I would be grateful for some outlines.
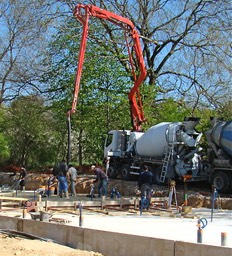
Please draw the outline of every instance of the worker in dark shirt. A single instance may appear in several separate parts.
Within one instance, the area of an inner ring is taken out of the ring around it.
[[[150,196],[152,187],[153,179],[153,173],[148,170],[148,166],[146,165],[145,164],[143,172],[141,172],[141,173],[138,180],[138,184],[139,188],[141,191],[141,198],[145,197],[149,199],[149,205],[150,203]]]
[[[20,170],[19,180],[20,182],[19,181],[20,189],[21,191],[25,191],[25,183],[26,185],[25,179],[27,175],[27,172],[25,168],[23,167],[21,167]]]
[[[96,175],[96,179],[92,182],[94,183],[99,182],[98,187],[98,196],[100,199],[101,195],[106,196],[107,192],[107,188],[108,178],[105,172],[100,168],[96,168],[96,166],[92,165],[91,167],[91,171],[95,171],[94,172]]]
[[[66,198],[69,198],[68,192],[68,188],[67,173],[68,168],[66,163],[64,159],[60,162],[60,163],[57,169],[57,174],[59,185],[59,197],[62,198],[63,198],[63,193]]]

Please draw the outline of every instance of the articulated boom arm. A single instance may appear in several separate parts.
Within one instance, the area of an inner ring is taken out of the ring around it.
[[[78,63],[78,67],[76,75],[74,94],[72,108],[68,113],[68,116],[76,111],[76,107],[78,96],[83,65],[87,39],[88,33],[88,26],[89,16],[91,16],[107,20],[119,26],[125,30],[125,34],[126,42],[128,50],[131,69],[134,81],[134,85],[130,92],[128,96],[130,104],[131,117],[133,128],[133,130],[137,131],[141,130],[141,124],[145,121],[141,98],[139,91],[139,87],[146,77],[146,71],[143,57],[141,48],[139,35],[134,25],[131,21],[126,18],[117,15],[108,11],[102,9],[95,6],[89,5],[78,4],[74,10],[74,15],[83,25],[83,30],[81,43]],[[139,68],[139,76],[136,75],[134,62],[132,56],[132,50],[134,54],[135,53]],[[133,44],[131,47],[126,39],[130,36],[133,40]]]

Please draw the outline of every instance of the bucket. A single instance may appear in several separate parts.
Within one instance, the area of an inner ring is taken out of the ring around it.
[[[53,214],[43,211],[40,211],[40,221],[49,221],[49,220],[53,215]]]

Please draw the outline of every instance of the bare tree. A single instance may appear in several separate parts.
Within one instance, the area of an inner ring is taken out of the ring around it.
[[[50,37],[52,23],[57,17],[58,10],[59,6],[54,3],[57,1],[36,1],[32,0],[20,1],[12,1],[2,0],[0,4],[0,25],[1,29],[0,38],[1,47],[0,52],[0,107],[3,102],[10,101],[19,95],[40,93],[44,89],[38,81],[45,68],[42,62],[42,58],[43,52]]]
[[[155,85],[160,97],[165,98],[170,96],[176,99],[182,99],[193,107],[193,111],[200,104],[206,107],[219,107],[224,101],[228,101],[232,91],[231,80],[231,20],[232,6],[230,0],[152,0],[91,0],[82,2],[85,4],[93,4],[128,18],[134,23],[140,33],[143,44],[143,51],[148,71],[147,80],[149,85]],[[127,64],[118,35],[115,31],[115,27],[103,20],[102,21],[103,27],[102,31],[98,31],[98,37],[93,33],[89,35],[92,39],[96,40],[98,44],[103,45],[107,51],[111,51],[114,56],[117,52],[117,58],[127,70]],[[74,8],[76,1],[64,1],[70,8]],[[110,42],[113,47],[109,47]]]

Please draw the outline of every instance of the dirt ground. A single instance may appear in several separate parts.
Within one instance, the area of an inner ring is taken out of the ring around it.
[[[38,240],[25,239],[21,237],[9,235],[7,234],[0,234],[0,243],[1,245],[0,256],[25,256],[23,255],[32,256],[65,256],[104,256],[100,253],[88,251],[83,251],[74,249],[51,242],[42,241]]]
[[[211,199],[212,195],[210,185],[204,182],[202,183],[189,183],[187,187],[188,201],[188,205],[196,208],[203,207],[207,208],[211,208]],[[137,181],[110,180],[108,186],[108,196],[110,196],[112,188],[115,188],[123,196],[139,197],[140,196],[137,185]],[[29,172],[27,177],[26,184],[26,190],[30,190],[35,191],[42,187],[46,187],[47,189],[48,180],[51,175],[47,173],[35,173]],[[79,175],[77,179],[76,190],[77,194],[90,194],[91,186],[93,181],[95,177],[92,173],[87,172],[82,175]],[[0,172],[0,187],[7,186],[10,188],[14,187],[14,184],[17,183],[17,179],[18,175],[12,176],[5,172]],[[220,195],[215,203],[215,207],[220,207],[218,208],[232,210],[232,195]],[[153,197],[169,197],[169,190],[168,185],[163,186],[153,185]],[[180,207],[184,203],[184,183],[176,184],[176,190],[177,202]],[[57,187],[57,181],[51,186]],[[95,194],[97,193],[97,189],[95,185]]]

